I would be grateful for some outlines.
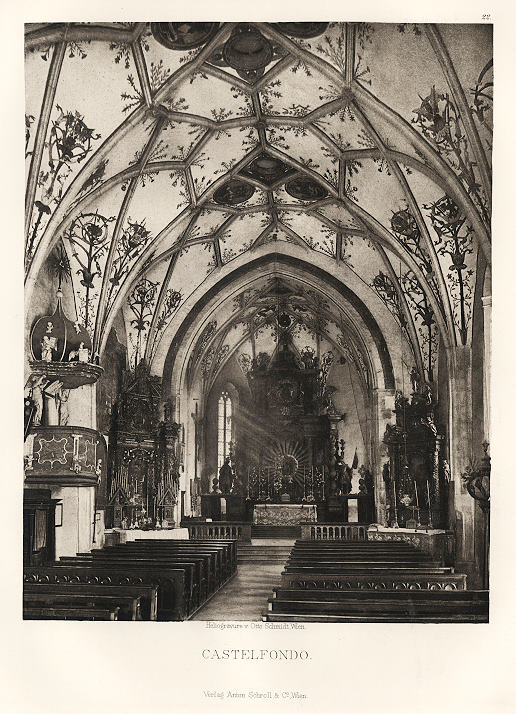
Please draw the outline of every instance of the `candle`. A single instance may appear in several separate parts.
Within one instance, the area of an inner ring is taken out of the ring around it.
[[[415,496],[416,506],[419,511],[419,504],[418,497],[417,484],[415,479],[414,482]]]

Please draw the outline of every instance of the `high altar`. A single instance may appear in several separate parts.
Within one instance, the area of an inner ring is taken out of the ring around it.
[[[299,352],[295,349],[289,331],[280,331],[277,348],[271,356],[259,352],[246,373],[251,399],[248,404],[245,428],[238,432],[236,443],[232,442],[228,463],[222,467],[213,484],[213,491],[201,497],[201,516],[218,520],[252,520],[255,524],[289,525],[318,520],[374,522],[374,486],[370,472],[363,466],[356,480],[356,490],[352,495],[352,469],[344,463],[344,441],[339,438],[337,425],[345,416],[336,411],[331,397],[336,388],[327,383],[328,373],[334,359],[332,351],[319,355],[309,346]],[[282,325],[289,316],[278,314],[278,325]]]

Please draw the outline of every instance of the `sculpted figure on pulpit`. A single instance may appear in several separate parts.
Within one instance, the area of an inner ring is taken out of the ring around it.
[[[64,426],[68,425],[69,417],[68,400],[70,392],[70,389],[63,388],[62,383],[60,383],[61,385],[55,395],[56,406],[58,415],[58,422],[60,426]]]
[[[25,394],[31,397],[34,403],[35,410],[33,420],[33,426],[40,426],[42,421],[43,405],[43,390],[49,380],[44,376],[31,375],[25,386]]]
[[[49,336],[45,334],[42,339],[41,346],[41,361],[52,362],[52,351],[57,349],[57,338],[53,336]]]

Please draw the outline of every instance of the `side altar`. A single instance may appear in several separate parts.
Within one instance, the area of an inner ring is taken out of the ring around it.
[[[253,523],[258,524],[279,526],[292,525],[297,525],[301,523],[317,521],[317,506],[312,504],[254,504]]]

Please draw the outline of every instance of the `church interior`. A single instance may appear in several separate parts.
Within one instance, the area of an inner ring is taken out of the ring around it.
[[[38,23],[25,25],[25,350],[23,536],[24,619],[121,620],[257,620],[269,622],[487,622],[489,602],[491,264],[492,26],[326,22],[238,23],[234,22]]]

